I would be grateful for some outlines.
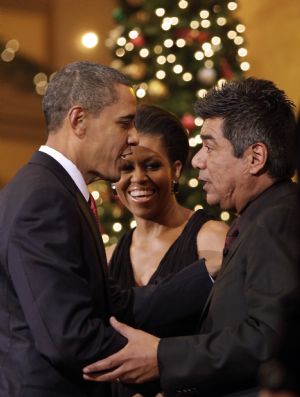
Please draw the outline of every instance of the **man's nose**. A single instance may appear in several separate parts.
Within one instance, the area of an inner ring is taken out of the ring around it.
[[[138,145],[139,141],[139,138],[138,133],[134,125],[130,129],[128,133],[128,141],[127,139],[128,145],[134,146]]]
[[[192,159],[191,163],[193,167],[193,168],[197,169],[201,169],[205,168],[206,162],[204,153],[203,148],[200,148],[197,153],[196,153]]]

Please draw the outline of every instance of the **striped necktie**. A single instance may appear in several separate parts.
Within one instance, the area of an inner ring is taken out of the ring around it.
[[[226,236],[224,248],[223,252],[223,256],[226,256],[230,250],[239,233],[239,228],[238,230],[239,224],[239,218],[237,217],[232,223],[228,231]]]
[[[95,219],[99,229],[100,229],[99,216],[98,217],[97,206],[95,200],[92,195],[93,194],[90,194],[88,202]]]

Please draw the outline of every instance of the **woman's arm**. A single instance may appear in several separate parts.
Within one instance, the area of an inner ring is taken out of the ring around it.
[[[222,262],[223,256],[223,252],[225,241],[226,235],[229,228],[225,223],[219,221],[209,220],[202,226],[198,233],[197,238],[197,246],[199,258],[205,258],[205,263],[208,271],[211,276],[215,277],[220,269]]]

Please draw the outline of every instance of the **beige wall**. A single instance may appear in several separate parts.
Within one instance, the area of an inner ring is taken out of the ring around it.
[[[110,52],[105,48],[104,40],[114,23],[111,14],[119,1],[116,0],[0,0],[0,37],[8,39],[19,35],[23,52],[38,61],[49,62],[53,68],[57,68],[69,62],[79,59],[87,59],[107,64],[110,62]],[[240,0],[238,14],[241,20],[246,26],[247,47],[249,51],[248,59],[252,65],[248,74],[273,80],[295,101],[296,105],[300,105],[299,77],[300,63],[300,0]],[[27,161],[31,154],[45,138],[43,118],[41,113],[40,98],[35,94],[31,97],[20,94],[15,90],[4,89],[1,81],[0,100],[0,184],[8,181],[20,166]],[[101,41],[96,49],[86,50],[78,44],[80,35],[89,29],[98,32]]]
[[[31,156],[32,152],[37,149],[42,142],[44,142],[46,135],[41,108],[41,97],[37,95],[32,95],[25,92],[19,92],[14,88],[2,82],[1,84],[0,99],[0,186],[9,180],[22,165],[26,163]]]
[[[114,24],[112,17],[112,11],[117,0],[55,0],[55,6],[53,6],[52,32],[53,44],[53,66],[57,68],[67,63],[77,60],[84,60],[86,59],[100,63],[109,64],[111,59],[110,55],[105,46],[105,41],[108,31],[113,28]],[[81,35],[88,31],[93,31],[99,35],[99,45],[93,49],[87,49],[82,46],[80,42]]]
[[[116,5],[116,0],[43,0],[41,5],[40,0],[0,0],[0,39],[6,41],[15,37],[20,43],[20,52],[33,60],[56,69],[69,62],[86,59],[106,64],[110,64],[111,56],[105,45],[105,40],[109,30],[113,28],[114,22],[112,15],[112,11]],[[88,31],[93,31],[99,35],[99,45],[92,49],[85,48],[80,44],[81,35]]]
[[[0,186],[6,182],[8,178],[12,177],[21,166],[26,163],[31,156],[34,150],[38,149],[39,144],[32,141],[28,141],[24,140],[4,137],[1,137],[0,152],[1,163],[0,182]]]
[[[300,0],[240,0],[239,15],[246,27],[246,32],[247,46],[249,53],[248,59],[251,64],[251,69],[247,74],[262,78],[273,80],[280,88],[284,89],[290,98],[294,101],[298,108],[300,104],[300,85],[299,81],[300,61]]]
[[[87,59],[106,64],[110,63],[111,57],[105,46],[104,42],[108,32],[114,25],[112,17],[112,11],[116,0],[0,0],[0,38],[6,40],[16,38],[20,43],[20,52],[30,58],[44,65],[49,64],[54,70],[67,63],[81,59]],[[6,81],[2,80],[0,76],[0,187],[9,180],[22,165],[27,162],[34,150],[45,141],[45,127],[41,110],[41,96],[20,92]],[[96,49],[86,50],[79,44],[81,34],[91,30],[99,34],[100,41]]]
[[[47,48],[48,36],[48,15],[44,11],[38,10],[27,10],[1,7],[0,12],[0,17],[1,21],[0,23],[1,39],[5,41],[12,39],[17,39],[20,44],[20,51],[29,58],[34,59],[40,63],[45,64],[49,62],[49,52]]]

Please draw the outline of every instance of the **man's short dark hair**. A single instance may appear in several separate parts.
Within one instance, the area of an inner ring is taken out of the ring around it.
[[[266,166],[269,175],[275,179],[284,179],[293,175],[295,168],[295,159],[296,123],[293,104],[282,90],[278,89],[273,82],[267,80],[252,78],[248,78],[237,81],[232,81],[222,86],[211,89],[205,97],[198,100],[195,104],[195,113],[204,119],[219,117],[223,119],[223,136],[230,141],[233,146],[235,156],[240,158],[249,146],[257,142],[263,142],[268,147],[268,158]]]
[[[69,64],[55,73],[48,86],[43,99],[43,110],[47,126],[49,132],[57,130],[61,125],[71,107],[76,105],[81,106],[89,112],[94,114],[98,113],[105,107],[110,105],[118,100],[116,89],[116,85],[121,84],[131,87],[131,82],[120,72],[112,68],[92,62],[84,61]]]

